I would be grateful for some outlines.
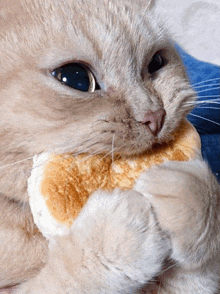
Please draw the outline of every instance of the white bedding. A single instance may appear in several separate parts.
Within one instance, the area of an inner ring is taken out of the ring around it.
[[[197,59],[215,64],[220,65],[220,0],[155,0],[157,13],[161,14],[168,28],[174,37],[173,39],[186,51]]]

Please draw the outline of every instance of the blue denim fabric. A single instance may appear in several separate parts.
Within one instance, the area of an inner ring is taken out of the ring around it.
[[[189,121],[196,127],[201,137],[202,145],[202,153],[204,158],[209,164],[211,168],[216,175],[220,181],[220,67],[208,63],[202,62],[192,57],[185,52],[176,44],[176,49],[177,49],[184,63],[191,83],[193,87],[197,92],[198,96],[198,101],[208,100],[210,103],[203,103],[198,104],[196,108],[191,112],[195,116],[189,115],[188,117]],[[213,100],[218,98],[218,101]],[[207,81],[206,84],[202,82]],[[218,102],[219,104],[215,103]]]

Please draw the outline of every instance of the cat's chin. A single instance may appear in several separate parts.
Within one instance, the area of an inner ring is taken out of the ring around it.
[[[143,133],[143,137],[139,140],[128,140],[127,143],[123,143],[123,147],[119,146],[115,146],[114,155],[114,156],[129,157],[140,155],[144,153],[152,152],[155,148],[161,148],[162,145],[170,144],[168,143],[175,137],[173,137],[176,130],[176,128],[171,128],[169,129],[165,128],[157,135],[159,136],[152,136],[149,140]],[[108,154],[112,154],[113,153],[111,149],[109,148],[104,153]]]
[[[157,143],[155,142],[150,142],[146,144],[142,143],[137,143],[137,144],[127,148],[122,148],[124,149],[119,151],[121,152],[117,152],[117,150],[114,154],[115,156],[118,155],[122,157],[130,157],[142,154],[148,152],[150,152],[152,149]]]
[[[127,157],[139,155],[144,153],[151,152],[156,148],[161,146],[161,145],[169,143],[173,138],[173,133],[176,131],[172,129],[167,130],[167,128],[164,132],[163,130],[156,136],[153,135],[148,132],[144,132],[140,134],[139,138],[138,138],[131,140],[127,140],[127,142],[123,142],[123,144],[119,144],[122,142],[118,142],[118,146],[116,145],[115,144],[114,155],[119,155],[123,157]],[[110,154],[112,150],[108,149],[106,153]]]

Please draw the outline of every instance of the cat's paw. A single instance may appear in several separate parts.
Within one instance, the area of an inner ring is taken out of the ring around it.
[[[188,190],[192,190],[194,185],[199,181],[207,177],[209,170],[205,162],[198,160],[192,160],[187,162],[171,161],[167,161],[162,164],[153,166],[148,170],[142,174],[136,183],[134,189],[143,195],[150,197],[151,194],[155,195],[179,197],[178,198],[184,197],[184,192]]]
[[[214,224],[218,222],[216,218],[220,193],[220,189],[216,179],[205,162],[198,160],[184,162],[169,162],[153,167],[142,175],[135,185],[134,189],[149,199],[151,203],[162,230],[170,236],[172,244],[172,258],[185,266],[196,266],[200,265],[199,260],[205,260],[205,257],[210,239],[213,239],[216,230]],[[198,259],[199,253],[202,259]]]
[[[110,273],[115,273],[110,277],[118,277],[117,280],[121,280],[125,279],[128,284],[137,283],[144,284],[160,271],[163,261],[168,254],[170,247],[169,241],[159,228],[150,204],[148,200],[138,193],[133,191],[122,191],[118,189],[111,192],[97,191],[91,196],[74,222],[71,229],[73,237],[79,241],[85,252],[89,251],[90,253],[94,254],[94,258],[90,256],[91,260],[95,260],[95,256],[99,256],[97,264],[101,263]]]
[[[209,201],[209,189],[208,180],[210,177],[210,172],[206,163],[200,160],[191,160],[193,161],[184,162],[168,161],[160,165],[155,166],[143,173],[136,183],[134,189],[149,199],[153,206],[156,212],[162,228],[171,232],[176,232],[183,230],[185,226],[194,226],[194,224],[203,220]]]
[[[115,190],[111,192],[104,192],[100,190],[92,194],[75,220],[72,225],[69,232],[66,236],[54,236],[49,247],[50,249],[47,264],[37,276],[23,285],[17,293],[35,293],[63,293],[63,289],[69,289],[68,293],[139,293],[139,290],[150,280],[161,271],[164,260],[169,253],[170,247],[169,239],[162,233],[155,218],[151,205],[148,200],[138,193],[133,191],[125,191]]]

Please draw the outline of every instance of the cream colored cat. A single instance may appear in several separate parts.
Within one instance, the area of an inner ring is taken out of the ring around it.
[[[220,193],[218,184],[205,163],[199,160],[188,163],[168,163],[152,169],[141,177],[133,191],[123,192],[116,190],[110,195],[98,190],[90,199],[66,238],[46,241],[34,224],[28,202],[27,182],[31,169],[33,156],[42,152],[87,152],[91,154],[103,152],[120,153],[124,156],[140,153],[149,148],[155,143],[167,141],[172,137],[172,133],[190,110],[189,105],[196,97],[188,82],[182,63],[162,26],[157,21],[148,1],[116,0],[0,0],[0,97],[1,101],[0,114],[0,268],[0,288],[21,283],[13,293],[138,293],[157,276],[160,282],[159,293],[216,293],[219,281],[220,219],[219,209]],[[170,258],[175,266],[168,271],[164,271],[164,263]]]

